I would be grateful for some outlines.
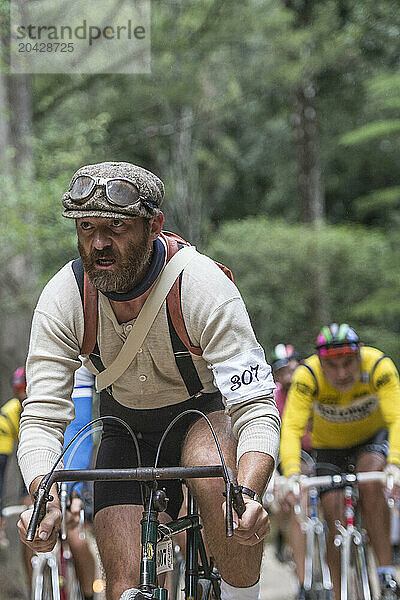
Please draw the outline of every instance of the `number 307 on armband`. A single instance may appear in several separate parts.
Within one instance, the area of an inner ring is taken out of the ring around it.
[[[250,385],[254,380],[259,382],[258,374],[259,366],[258,364],[255,366],[249,366],[249,368],[244,370],[240,375],[236,374],[231,377],[231,381],[233,385],[230,387],[231,391],[235,391],[243,385]]]

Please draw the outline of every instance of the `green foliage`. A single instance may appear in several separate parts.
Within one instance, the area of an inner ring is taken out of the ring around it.
[[[60,200],[67,184],[63,177],[43,182],[31,182],[24,179],[23,174],[19,173],[19,178],[5,177],[0,195],[0,220],[4,225],[2,232],[0,247],[0,259],[4,267],[1,274],[3,292],[0,297],[0,306],[6,313],[15,312],[22,308],[31,311],[41,289],[58,268],[77,255],[74,221],[61,217],[62,207]]]
[[[400,186],[394,186],[378,190],[375,190],[366,195],[355,200],[354,204],[357,211],[361,218],[374,214],[384,216],[391,225],[400,226],[400,215],[398,215],[398,209],[400,205]],[[392,215],[393,219],[390,219],[390,215]]]
[[[354,145],[369,142],[377,138],[381,138],[385,136],[397,134],[400,130],[400,119],[393,119],[391,120],[382,120],[373,122],[366,124],[359,128],[343,135],[339,138],[339,143],[345,145]]]
[[[293,225],[264,218],[249,218],[239,222],[227,222],[222,225],[207,245],[208,254],[232,268],[236,281],[248,308],[251,319],[259,340],[269,354],[274,345],[280,342],[293,343],[305,355],[312,352],[316,335],[323,323],[317,321],[314,310],[315,275],[319,268],[326,274],[326,304],[327,322],[349,322],[355,327],[364,342],[380,347],[400,362],[400,303],[397,292],[400,285],[400,274],[395,266],[399,259],[399,250],[382,233],[366,231],[360,228],[326,226],[318,230],[301,225]]]
[[[201,236],[225,219],[260,214],[283,217],[293,222],[302,217],[301,207],[297,201],[298,175],[296,148],[293,130],[293,101],[295,90],[311,79],[315,88],[314,100],[321,140],[321,158],[326,188],[328,220],[334,222],[359,219],[359,213],[353,209],[354,199],[386,185],[400,171],[394,157],[397,149],[395,135],[388,140],[374,139],[375,148],[347,146],[338,143],[342,136],[361,127],[364,134],[370,111],[381,101],[384,82],[397,75],[395,30],[398,22],[398,12],[394,3],[387,0],[351,4],[332,0],[308,1],[309,14],[305,14],[303,2],[283,2],[279,0],[251,0],[242,3],[217,0],[176,2],[172,0],[152,5],[152,73],[148,75],[38,75],[33,78],[34,144],[35,168],[39,180],[65,175],[66,180],[78,166],[101,160],[119,159],[136,162],[154,170],[165,179],[169,205],[177,212],[180,199],[174,196],[183,172],[188,180],[188,194],[201,198],[202,209],[195,214]],[[190,145],[182,151],[182,138],[189,128]],[[397,114],[379,115],[374,118],[396,122]],[[395,113],[396,94],[392,93],[390,110]],[[189,125],[185,117],[188,111],[193,116]],[[396,90],[393,78],[390,84]]]
[[[82,165],[104,160],[129,160],[153,170],[166,182],[165,210],[167,215],[182,215],[179,232],[207,248],[211,254],[232,266],[248,305],[259,336],[267,350],[285,337],[310,353],[323,309],[332,320],[350,320],[364,338],[400,358],[397,340],[399,308],[396,298],[399,244],[392,242],[400,229],[399,208],[399,98],[400,14],[397,0],[366,0],[362,2],[255,0],[234,3],[227,0],[169,0],[152,4],[152,73],[144,75],[81,75],[47,74],[32,76],[33,144],[33,182],[14,172],[1,189],[0,217],[5,224],[0,247],[3,264],[1,307],[11,311],[18,304],[31,308],[45,280],[76,254],[74,223],[61,217],[60,199],[73,172]],[[302,213],[298,192],[298,161],[294,131],[294,96],[300,87],[310,94],[315,108],[326,200],[326,220],[339,226],[315,230],[299,225]],[[376,231],[368,232],[353,223],[390,229],[389,240]],[[326,287],[327,299],[321,298],[318,310],[318,292]],[[19,150],[16,143],[8,152],[12,160]],[[1,4],[0,17],[8,11],[8,1]],[[8,105],[2,115],[8,117],[15,107]],[[12,277],[21,264],[21,279]],[[353,222],[352,229],[341,226]]]

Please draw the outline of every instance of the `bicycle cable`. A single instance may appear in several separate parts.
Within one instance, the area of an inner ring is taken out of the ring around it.
[[[141,458],[139,446],[137,438],[135,434],[129,425],[123,420],[118,417],[108,415],[104,416],[101,416],[94,419],[81,428],[70,441],[67,445],[63,450],[55,462],[49,473],[43,478],[39,486],[42,489],[46,487],[48,482],[55,470],[58,464],[65,454],[65,453],[80,435],[84,431],[93,425],[98,422],[103,422],[106,420],[111,420],[116,421],[125,427],[128,431],[131,437],[135,447],[137,458],[138,466],[141,467]]]
[[[157,468],[159,458],[162,446],[166,437],[171,430],[180,419],[189,414],[197,414],[207,422],[213,436],[220,458],[224,474],[224,478],[227,483],[229,481],[229,477],[225,461],[219,441],[211,422],[204,413],[196,409],[188,409],[178,415],[173,419],[164,432],[159,442],[157,449],[154,468]],[[151,512],[151,508],[153,500],[154,488],[152,485],[150,492],[148,507],[146,535],[145,542],[149,543],[149,535]]]

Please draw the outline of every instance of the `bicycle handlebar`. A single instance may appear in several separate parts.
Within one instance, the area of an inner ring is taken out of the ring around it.
[[[56,482],[71,481],[131,481],[146,482],[162,480],[179,479],[224,477],[224,471],[222,465],[210,466],[168,467],[155,468],[151,467],[140,467],[129,469],[105,469],[59,470],[55,471],[49,476],[45,476],[37,489],[33,513],[27,530],[26,541],[33,541],[37,527],[45,515],[47,502],[53,498],[49,494],[50,487]],[[233,523],[232,504],[239,517],[244,513],[245,507],[242,495],[232,470],[227,467],[228,477],[226,483],[226,533],[229,538],[233,535]]]
[[[332,475],[312,477],[308,478],[301,482],[301,487],[305,488],[331,486],[356,483],[364,483],[378,481],[386,482],[386,474],[381,471],[372,471],[370,472],[347,473]]]
[[[334,486],[343,485],[347,483],[351,484],[356,482],[360,483],[364,483],[376,481],[380,481],[385,482],[387,477],[385,473],[381,471],[373,471],[369,472],[347,473],[309,477],[304,476],[304,477],[299,484],[299,488],[308,489],[306,488],[317,487],[315,488]],[[275,479],[275,485],[278,487],[284,487],[287,480],[286,477],[281,476]]]

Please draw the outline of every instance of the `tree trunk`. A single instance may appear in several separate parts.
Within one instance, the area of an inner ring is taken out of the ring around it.
[[[32,292],[36,280],[33,261],[34,238],[25,241],[22,251],[17,248],[17,244],[10,247],[0,244],[0,255],[3,265],[1,276],[1,286],[0,303],[2,315],[0,334],[0,353],[1,357],[0,384],[1,403],[11,396],[10,382],[13,369],[25,363],[28,344],[34,298]],[[2,162],[1,167],[7,192],[17,201],[8,203],[8,210],[20,210],[19,219],[30,222],[31,218],[26,200],[27,190],[33,189],[33,177],[34,171],[31,141],[32,137],[32,114],[31,75],[7,75],[0,78],[1,111],[0,124],[2,139]]]
[[[8,103],[7,76],[0,72],[0,172],[3,176],[9,172],[9,159],[10,127],[8,111],[9,104]]]
[[[34,173],[32,147],[32,106],[31,79],[31,75],[13,75],[9,81],[9,98],[11,129],[12,136],[9,142],[15,150],[14,167],[23,173],[25,179],[31,179]]]
[[[328,275],[323,260],[323,256],[318,250],[319,245],[318,241],[321,228],[324,222],[324,215],[325,201],[320,160],[319,137],[317,119],[317,114],[314,104],[315,91],[313,81],[309,78],[296,88],[294,95],[293,114],[293,119],[296,141],[298,168],[299,193],[304,222],[309,223],[315,230],[315,243],[313,250],[316,259],[310,263],[311,287],[310,316],[312,315],[313,326],[317,329],[323,324],[330,320],[328,284]]]
[[[183,107],[177,131],[171,136],[172,144],[169,179],[173,184],[173,193],[168,205],[167,216],[168,222],[173,229],[194,244],[198,244],[201,238],[202,210],[201,199],[199,193],[198,168],[194,158],[194,146],[192,134],[193,118],[192,108]]]
[[[293,118],[296,140],[298,163],[298,172],[299,190],[304,222],[311,223],[317,225],[323,222],[324,216],[324,193],[319,155],[319,138],[317,122],[317,115],[314,105],[315,90],[312,81],[309,79],[296,88],[294,96],[294,109]]]

